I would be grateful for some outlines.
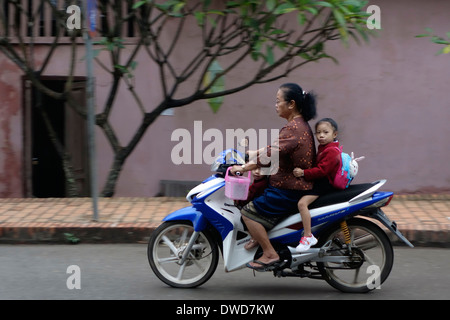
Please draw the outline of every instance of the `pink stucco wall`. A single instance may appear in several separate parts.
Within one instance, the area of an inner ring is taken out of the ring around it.
[[[329,60],[308,64],[280,82],[256,86],[226,98],[224,104],[215,116],[202,101],[189,108],[175,110],[175,117],[162,117],[149,132],[159,136],[159,141],[148,140],[148,150],[156,151],[155,147],[160,146],[164,159],[170,159],[169,147],[178,144],[169,140],[173,128],[192,128],[194,120],[202,121],[204,129],[219,128],[223,131],[228,128],[281,128],[285,121],[278,118],[274,110],[275,95],[278,85],[284,82],[297,82],[307,90],[314,90],[318,95],[318,117],[334,117],[341,127],[339,138],[345,149],[367,157],[360,164],[360,172],[355,182],[373,181],[385,177],[388,181],[385,188],[400,192],[422,192],[450,190],[450,170],[445,167],[450,154],[446,141],[450,133],[450,91],[448,87],[450,60],[448,55],[434,56],[440,47],[415,36],[424,32],[424,27],[431,27],[441,36],[450,30],[447,13],[450,9],[450,2],[438,1],[371,1],[381,7],[381,28],[378,37],[361,46],[353,44],[347,49],[338,42],[330,44],[331,51],[339,61],[338,66]],[[173,166],[169,161],[160,175],[167,179],[200,179],[208,174],[206,166],[195,165]]]
[[[21,138],[22,134],[21,127],[21,89],[16,67],[10,62],[0,58],[0,138],[1,145],[0,160],[0,197],[20,196],[22,187],[22,176],[21,172],[22,158]]]
[[[341,127],[339,138],[345,149],[367,157],[360,164],[360,172],[355,182],[363,182],[385,178],[389,180],[385,188],[398,192],[450,191],[450,171],[446,165],[450,155],[447,141],[450,134],[450,122],[448,81],[450,65],[450,55],[434,56],[439,47],[427,40],[413,37],[423,32],[425,27],[431,27],[441,35],[450,30],[447,14],[450,10],[450,2],[438,0],[428,1],[380,0],[370,2],[381,7],[381,29],[378,37],[360,46],[352,43],[348,49],[339,42],[327,44],[331,52],[339,61],[338,66],[329,60],[308,64],[286,78],[276,82],[252,87],[242,92],[226,97],[221,109],[214,115],[205,101],[199,101],[190,106],[174,110],[174,115],[162,116],[150,127],[140,144],[127,161],[117,186],[116,196],[152,196],[159,192],[159,180],[201,180],[210,174],[208,164],[175,165],[171,160],[171,151],[178,142],[171,140],[172,132],[180,127],[193,131],[194,121],[201,121],[204,131],[210,128],[217,128],[225,134],[226,129],[248,128],[262,129],[281,128],[285,122],[275,114],[275,96],[278,86],[285,82],[297,82],[306,90],[314,90],[318,95],[318,118],[311,121],[311,126],[321,117],[334,117]],[[0,55],[0,91],[2,98],[0,112],[2,152],[0,156],[0,197],[22,196],[22,163],[21,87],[16,69]],[[111,121],[116,127],[121,141],[128,141],[135,128],[134,121],[140,119],[140,110],[128,100],[126,90],[123,86],[116,102],[117,109],[113,113]],[[159,77],[151,64],[141,63],[136,71],[136,89],[150,108],[160,97]],[[102,187],[111,162],[111,150],[101,132],[97,130],[99,183]],[[98,66],[95,70],[96,78],[96,97],[98,108],[103,105],[111,80]],[[60,58],[46,71],[48,75],[65,74],[67,49],[60,48]],[[81,60],[77,67],[77,75],[85,75],[84,64]],[[227,84],[238,80],[239,75],[226,77]],[[192,141],[205,147],[211,142]]]

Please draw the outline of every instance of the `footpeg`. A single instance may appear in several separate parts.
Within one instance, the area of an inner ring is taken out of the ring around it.
[[[279,263],[269,267],[265,268],[265,271],[273,271],[280,270],[284,269],[288,262],[288,260],[284,260]]]

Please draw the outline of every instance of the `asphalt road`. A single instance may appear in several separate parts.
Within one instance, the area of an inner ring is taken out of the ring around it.
[[[263,300],[348,300],[377,300],[381,299],[432,300],[450,299],[450,249],[395,247],[395,261],[393,269],[389,277],[379,290],[375,290],[367,294],[344,294],[336,290],[322,280],[290,278],[274,278],[271,273],[256,273],[256,277],[251,270],[245,269],[230,273],[225,273],[221,262],[212,278],[200,288],[192,289],[175,289],[167,286],[154,276],[148,264],[145,244],[139,244],[79,245],[0,245],[0,299],[63,300],[69,299],[84,300],[110,299],[117,300],[178,300],[174,307],[183,305],[181,300],[238,300],[242,301]]]

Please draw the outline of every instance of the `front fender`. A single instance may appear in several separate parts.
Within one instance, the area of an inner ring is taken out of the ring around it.
[[[192,206],[188,207],[186,207],[175,211],[168,215],[162,220],[164,221],[168,221],[187,220],[192,222],[195,231],[200,231],[204,230],[207,226],[207,221],[201,212],[197,210]]]

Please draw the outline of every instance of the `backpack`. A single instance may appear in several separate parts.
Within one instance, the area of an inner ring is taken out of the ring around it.
[[[364,156],[355,159],[352,151],[351,156],[350,155],[342,151],[343,147],[341,146],[340,148],[334,147],[339,150],[340,154],[339,159],[339,166],[335,176],[331,183],[334,188],[342,190],[346,189],[350,184],[354,178],[357,174],[358,170],[358,165],[357,161],[359,161],[365,158]]]

